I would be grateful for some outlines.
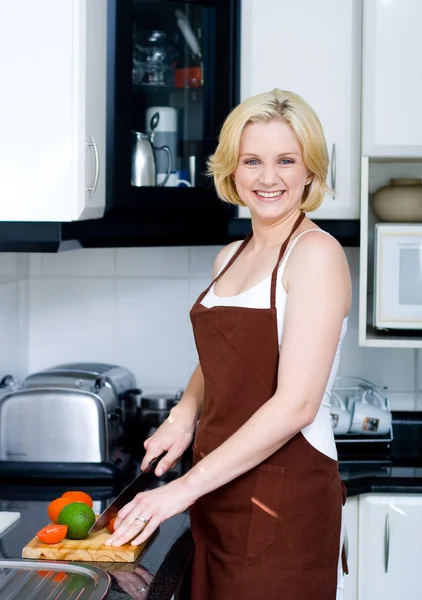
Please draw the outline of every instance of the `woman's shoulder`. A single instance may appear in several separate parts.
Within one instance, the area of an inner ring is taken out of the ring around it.
[[[310,221],[309,224],[304,229],[300,230],[291,243],[291,251],[295,246],[297,249],[295,253],[297,256],[318,250],[324,255],[328,256],[333,252],[335,257],[345,256],[343,248],[336,238]]]
[[[296,236],[290,249],[290,258],[286,267],[286,271],[293,272],[297,270],[301,272],[311,271],[329,275],[335,273],[342,275],[348,274],[349,270],[347,259],[343,248],[336,238],[313,224],[304,229]]]
[[[227,260],[235,251],[239,245],[240,245],[241,241],[235,241],[223,247],[218,253],[215,258],[213,266],[213,278],[215,278]]]
[[[348,262],[342,246],[334,237],[321,230],[317,230],[297,237],[297,242],[287,263],[283,279],[284,288],[288,293],[294,289],[308,298],[314,294],[319,295],[322,289],[337,302],[344,303],[344,317],[348,314],[351,305],[352,287],[350,272]]]

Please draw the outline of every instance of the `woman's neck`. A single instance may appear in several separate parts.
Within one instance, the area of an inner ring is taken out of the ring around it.
[[[255,219],[252,217],[252,227],[253,235],[250,243],[251,245],[251,250],[258,252],[262,250],[274,247],[280,247],[280,245],[288,236],[301,213],[300,209],[296,209],[277,221],[270,223]]]

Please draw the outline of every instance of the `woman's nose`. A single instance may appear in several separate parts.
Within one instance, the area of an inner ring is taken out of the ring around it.
[[[275,166],[271,165],[263,165],[260,174],[260,182],[265,185],[269,187],[274,185],[279,182],[279,178]]]

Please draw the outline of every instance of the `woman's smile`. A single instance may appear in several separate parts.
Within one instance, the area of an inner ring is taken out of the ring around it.
[[[278,200],[284,194],[285,190],[268,191],[258,190],[254,190],[254,192],[260,199],[261,200],[265,202],[272,202]]]

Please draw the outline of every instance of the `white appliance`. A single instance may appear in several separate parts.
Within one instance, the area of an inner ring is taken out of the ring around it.
[[[422,224],[390,224],[378,223],[375,227],[375,257],[374,280],[374,298],[373,325],[378,329],[422,330]]]

